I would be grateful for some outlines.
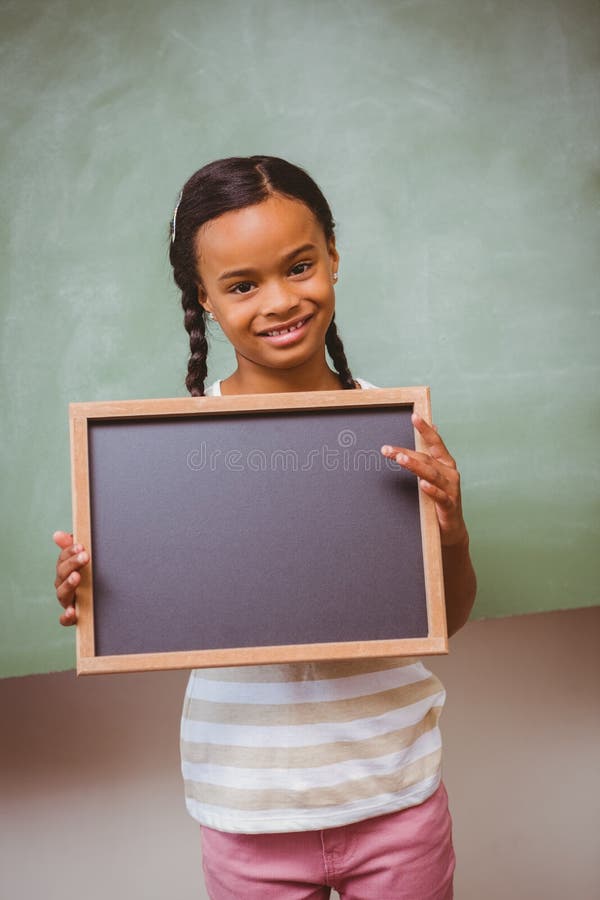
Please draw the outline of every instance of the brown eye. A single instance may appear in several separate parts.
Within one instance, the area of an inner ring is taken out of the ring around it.
[[[247,293],[252,289],[253,285],[251,282],[245,281],[246,282],[241,282],[233,286],[232,291],[234,293],[239,293],[243,294]]]
[[[301,262],[292,267],[291,272],[292,275],[300,275],[305,273],[313,264],[309,262]]]

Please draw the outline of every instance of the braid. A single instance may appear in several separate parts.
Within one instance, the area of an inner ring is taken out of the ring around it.
[[[184,325],[190,337],[190,356],[188,362],[188,370],[185,382],[187,388],[191,396],[204,396],[204,383],[207,373],[207,364],[208,344],[205,334],[206,328],[204,309],[198,302],[197,295],[197,289],[195,288],[183,290],[181,299],[184,312]]]
[[[337,330],[334,313],[326,334],[326,346],[335,368],[339,375],[342,381],[343,389],[355,389],[355,384],[350,371],[344,350],[343,344]]]

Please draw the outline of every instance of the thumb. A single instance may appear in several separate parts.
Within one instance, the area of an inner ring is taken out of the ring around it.
[[[62,531],[55,531],[52,536],[54,541],[61,549],[65,549],[70,546],[73,542],[73,535],[70,533]]]

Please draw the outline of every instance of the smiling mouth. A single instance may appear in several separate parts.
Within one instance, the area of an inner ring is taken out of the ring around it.
[[[287,339],[286,343],[294,337],[299,336],[305,331],[307,323],[312,319],[312,315],[308,315],[296,323],[296,324],[284,329],[275,329],[262,332],[259,336],[266,338],[272,341],[283,342],[283,339]]]

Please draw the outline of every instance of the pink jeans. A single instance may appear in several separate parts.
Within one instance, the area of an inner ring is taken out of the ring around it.
[[[203,864],[207,889],[211,900],[327,900],[333,887],[344,900],[452,900],[455,858],[452,840],[452,825],[445,786],[442,782],[434,794],[420,805],[353,824],[318,831],[248,835],[221,832],[202,826]]]

